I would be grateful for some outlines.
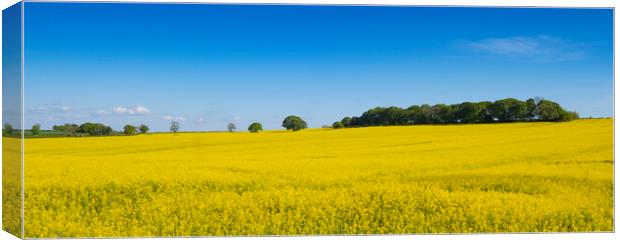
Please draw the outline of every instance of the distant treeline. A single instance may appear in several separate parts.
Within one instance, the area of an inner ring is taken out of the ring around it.
[[[55,125],[52,127],[53,131],[60,132],[64,133],[70,136],[103,136],[126,135],[134,135],[140,133],[146,133],[149,131],[149,127],[143,124],[137,127],[132,125],[126,125],[123,127],[123,131],[115,131],[109,126],[99,123],[94,123],[88,122],[80,125],[74,124]]]
[[[574,120],[580,117],[577,113],[563,109],[558,103],[548,100],[531,98],[524,101],[513,98],[507,98],[492,102],[488,101],[476,102],[466,102],[448,105],[444,104],[437,104],[432,106],[427,104],[411,106],[405,109],[398,107],[376,107],[365,112],[360,116],[346,117],[339,121],[332,124],[332,128],[397,125],[442,124],[486,123],[507,122],[523,122],[542,121],[553,122]],[[149,127],[143,124],[139,126],[125,125],[122,131],[116,131],[104,124],[87,122],[80,125],[74,124],[54,125],[52,130],[41,130],[39,124],[33,125],[31,129],[24,131],[25,137],[97,136],[134,135],[140,133],[145,133],[149,132]],[[290,115],[283,120],[282,126],[288,130],[297,131],[307,128],[307,124],[300,116]],[[19,137],[20,132],[13,129],[10,124],[4,124],[3,129],[3,136]],[[254,122],[248,127],[248,131],[255,133],[262,131],[262,123]],[[179,122],[173,121],[170,127],[170,132],[177,133],[180,128]],[[235,123],[229,123],[226,128],[232,133],[236,128]]]
[[[333,124],[333,128],[350,127],[373,126],[400,125],[427,124],[481,123],[545,121],[551,122],[575,120],[580,116],[575,112],[565,110],[557,103],[549,100],[531,98],[524,101],[513,98],[507,98],[492,102],[488,101],[476,102],[465,102],[457,104],[437,104],[432,106],[427,104],[411,106],[405,109],[398,107],[378,107],[368,110],[358,117],[345,117],[340,121]]]
[[[122,131],[117,131],[108,126],[101,123],[94,123],[88,122],[80,125],[74,124],[54,125],[51,130],[41,130],[40,125],[38,124],[33,125],[31,129],[24,130],[24,137],[28,138],[51,137],[71,137],[94,136],[108,136],[131,135],[135,135],[139,133],[146,133],[149,131],[149,127],[143,124],[139,126],[125,125]],[[18,129],[14,129],[10,124],[4,124],[2,135],[9,137],[20,137],[22,132]]]

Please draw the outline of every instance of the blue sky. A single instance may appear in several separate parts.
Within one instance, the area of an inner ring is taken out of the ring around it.
[[[22,122],[20,110],[21,106],[21,56],[21,4],[17,3],[2,11],[2,47],[3,51],[2,56],[2,76],[3,80],[2,85],[2,124],[8,124],[17,129],[21,129],[21,122]]]
[[[254,121],[261,122],[268,129],[279,129],[283,118],[291,114],[299,115],[313,127],[329,124],[346,116],[359,115],[367,109],[378,106],[398,106],[490,100],[512,97],[523,99],[538,96],[556,101],[569,110],[575,110],[583,116],[607,117],[613,114],[613,58],[612,11],[608,9],[462,8],[336,6],[312,6],[173,4],[83,4],[26,2],[25,7],[25,95],[26,127],[38,122],[46,129],[56,124],[92,121],[106,123],[119,130],[125,124],[149,124],[154,131],[166,131],[171,120],[179,120],[183,131],[225,130],[228,122],[235,122],[241,131]]]

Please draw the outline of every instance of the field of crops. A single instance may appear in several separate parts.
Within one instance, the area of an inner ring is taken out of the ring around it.
[[[271,131],[259,133],[207,133],[153,134],[123,137],[57,138],[26,139],[25,228],[26,237],[263,235],[423,233],[613,231],[613,119],[593,119],[558,123],[534,123],[375,127],[348,129],[310,129],[297,132]]]

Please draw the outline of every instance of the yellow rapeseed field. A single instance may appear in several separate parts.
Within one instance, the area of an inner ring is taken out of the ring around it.
[[[373,127],[348,129],[310,129],[297,132],[273,131],[258,133],[207,133],[151,134],[123,137],[55,138],[25,139],[25,237],[87,237],[339,234],[520,232],[613,231],[613,119],[593,119],[558,123],[532,123]]]

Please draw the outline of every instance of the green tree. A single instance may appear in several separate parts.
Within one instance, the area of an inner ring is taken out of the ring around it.
[[[38,135],[40,132],[41,128],[40,124],[36,123],[38,124],[34,124],[31,128],[31,131],[32,135]]]
[[[88,122],[79,126],[76,132],[79,133],[87,134],[91,136],[105,136],[110,135],[114,132],[112,128],[108,126],[104,125],[100,123],[92,123]]]
[[[561,118],[562,113],[563,115],[563,109],[557,103],[547,100],[541,100],[538,104],[538,116],[540,120],[545,121],[559,121]]]
[[[488,122],[493,122],[494,120],[489,109],[489,106],[493,103],[489,101],[481,101],[483,102],[478,102],[479,114],[478,118],[479,122],[490,123]]]
[[[421,107],[417,105],[412,105],[406,109],[407,115],[406,113],[407,121],[410,124],[420,124],[423,122],[423,118],[421,112]]]
[[[455,116],[458,121],[462,123],[475,123],[480,121],[479,117],[480,115],[480,107],[478,103],[468,102],[463,102],[457,106],[457,109],[455,113]]]
[[[420,113],[419,117],[420,121],[418,122],[425,124],[431,123],[432,116],[432,112],[431,108],[433,108],[428,104],[424,104],[420,106]]]
[[[511,105],[509,100],[505,99],[501,99],[503,100],[498,100],[492,103],[488,108],[489,111],[492,118],[497,119],[497,121],[502,122],[506,122],[511,120],[511,116],[509,113],[509,109]]]
[[[235,124],[231,122],[231,124],[230,122],[227,126],[227,128],[229,132],[234,132],[232,131],[236,130],[236,126]]]
[[[571,121],[579,118],[579,114],[577,112],[571,111],[562,111],[562,113],[560,115],[560,121]]]
[[[107,126],[106,125],[104,129],[103,128],[103,133],[102,135],[111,135],[115,132],[114,131],[111,127]]]
[[[359,117],[353,116],[355,117],[351,117],[351,120],[350,127],[359,126],[360,126],[360,121]]]
[[[145,134],[150,130],[148,126],[144,124],[141,124],[139,127],[139,129],[140,133]]]
[[[129,125],[125,125],[123,129],[124,129],[123,133],[128,136],[133,135],[135,135],[137,132],[137,128],[135,126]]]
[[[3,134],[6,136],[10,136],[12,135],[14,130],[11,124],[5,123],[3,127]]]
[[[510,98],[509,101],[509,105],[508,112],[511,121],[520,121],[526,119],[527,113],[527,103],[519,100],[518,99]]]
[[[367,110],[359,117],[345,117],[340,121],[345,127],[356,126],[373,126],[396,125],[421,124],[434,124],[453,123],[457,122],[464,123],[475,123],[504,122],[527,121],[535,120],[548,121],[569,121],[580,117],[576,112],[565,111],[560,105],[554,102],[537,98],[524,101],[513,98],[506,98],[492,102],[488,101],[476,102],[466,102],[448,105],[444,104],[438,104],[431,106],[427,104],[419,105],[412,105],[406,109],[402,109],[398,107],[377,107]]]
[[[254,122],[249,125],[248,130],[253,133],[256,133],[263,130],[262,124],[257,122]]]
[[[341,122],[344,126],[345,127],[351,127],[352,118],[350,117],[344,117],[341,121]]]
[[[302,119],[299,116],[291,115],[283,119],[282,126],[288,130],[297,131],[307,128],[307,123]]]
[[[490,106],[489,110],[491,110],[493,117],[498,119],[501,122],[516,121],[525,119],[527,115],[527,104],[524,102],[514,98],[507,98],[505,99],[497,100]]]
[[[526,100],[526,119],[531,120],[533,120],[538,114],[538,112],[537,101],[534,99],[531,98]]]
[[[437,104],[433,106],[432,106],[430,110],[431,112],[430,121],[433,123],[445,123],[452,122],[454,118],[452,109],[450,106],[443,104]]]
[[[332,128],[337,129],[344,128],[345,126],[342,122],[338,121],[336,122],[335,122],[332,124]]]

